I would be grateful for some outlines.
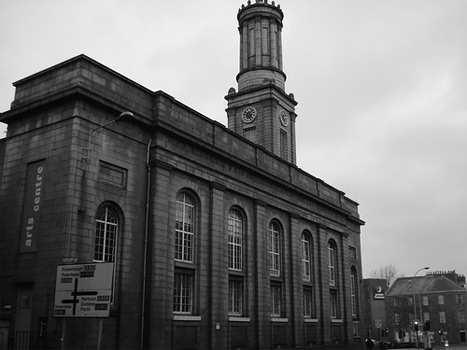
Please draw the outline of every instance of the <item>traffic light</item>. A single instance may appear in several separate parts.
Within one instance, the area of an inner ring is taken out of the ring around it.
[[[419,330],[419,326],[418,321],[414,321],[414,327],[415,331],[418,331]]]
[[[427,320],[426,322],[425,320],[424,330],[429,331],[430,331],[431,324],[429,320]]]
[[[389,330],[390,329],[386,328],[385,333],[386,337],[389,336]]]

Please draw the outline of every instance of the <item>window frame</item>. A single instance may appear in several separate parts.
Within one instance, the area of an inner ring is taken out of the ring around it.
[[[229,211],[228,226],[228,266],[229,270],[234,271],[243,271],[244,267],[244,227],[245,227],[242,213],[237,209],[232,209]]]
[[[303,232],[301,237],[302,253],[301,257],[302,267],[302,280],[306,282],[312,282],[312,244],[311,235],[307,232]]]
[[[186,269],[176,269],[174,274],[173,297],[173,314],[192,315],[194,314],[195,280],[195,275],[194,271]],[[179,298],[180,302],[175,301]],[[180,282],[186,282],[184,283],[178,283]]]
[[[274,221],[274,220],[270,222],[268,231],[269,239],[269,270],[270,276],[278,277],[281,276],[281,250],[282,244],[281,240],[282,232],[281,227],[278,222]]]
[[[176,201],[175,215],[174,252],[174,257],[175,261],[187,263],[194,263],[195,261],[196,238],[197,222],[197,205],[194,197],[185,191],[182,191],[177,194]],[[187,228],[191,228],[191,230],[187,230]]]

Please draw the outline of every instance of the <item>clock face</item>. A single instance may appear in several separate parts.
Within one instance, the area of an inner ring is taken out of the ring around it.
[[[248,107],[244,109],[242,113],[242,118],[243,122],[247,123],[251,123],[256,117],[257,113],[256,109],[253,107]]]
[[[287,112],[283,110],[281,110],[279,116],[280,121],[283,126],[287,126],[289,122],[289,120]]]

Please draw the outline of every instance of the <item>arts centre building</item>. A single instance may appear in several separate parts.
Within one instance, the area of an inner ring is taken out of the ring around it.
[[[361,261],[360,227],[365,223],[359,217],[358,204],[337,189],[301,169],[296,163],[296,102],[293,95],[286,92],[281,39],[283,12],[274,2],[258,1],[241,6],[238,15],[240,42],[240,70],[237,76],[238,87],[227,90],[227,127],[195,111],[164,92],[149,90],[86,56],[78,56],[15,82],[15,97],[10,109],[0,115],[0,121],[8,124],[8,134],[0,143],[1,181],[1,273],[0,338],[3,348],[116,349],[238,349],[304,348],[314,345],[345,344],[359,341]]]

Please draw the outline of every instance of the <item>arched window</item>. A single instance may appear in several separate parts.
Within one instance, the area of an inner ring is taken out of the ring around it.
[[[358,278],[356,269],[353,265],[351,268],[350,279],[351,308],[352,316],[354,317],[358,317],[358,307],[359,309],[358,302]]]
[[[94,261],[99,262],[116,262],[117,242],[119,223],[118,215],[115,210],[109,205],[103,205],[98,210],[96,216],[95,236],[94,253]]]
[[[230,210],[229,214],[228,225],[228,253],[229,269],[234,270],[241,271],[243,268],[243,219],[241,215],[238,210]]]
[[[177,196],[176,203],[175,243],[175,259],[180,261],[189,262],[194,262],[195,224],[195,203],[192,197],[186,193],[182,192]]]
[[[328,243],[328,257],[329,279],[329,283],[332,287],[336,285],[337,275],[336,269],[337,267],[337,249],[336,244],[331,239]]]
[[[280,228],[278,222],[272,221],[269,226],[269,245],[270,267],[270,275],[275,276],[280,276],[280,265],[281,259],[280,255],[281,249],[280,232]]]
[[[301,237],[302,249],[302,277],[303,281],[311,281],[312,269],[312,265],[311,267],[312,262],[311,249],[312,245],[311,244],[311,237],[309,233],[307,232],[303,232]]]

